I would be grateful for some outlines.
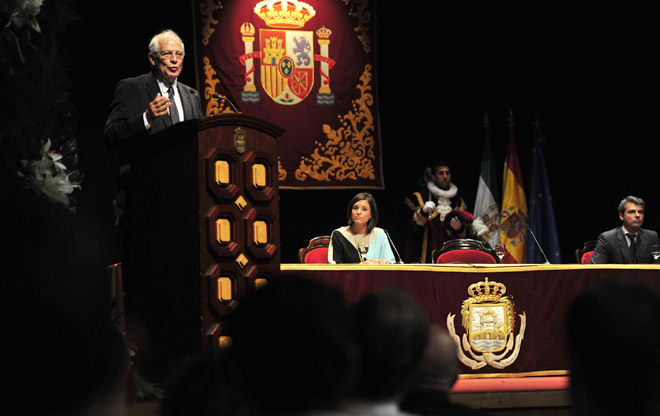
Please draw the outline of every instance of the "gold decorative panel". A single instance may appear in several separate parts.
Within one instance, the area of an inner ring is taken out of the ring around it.
[[[231,224],[229,220],[222,218],[216,219],[216,238],[219,244],[225,244],[231,242]]]
[[[219,185],[225,185],[230,183],[230,179],[229,166],[228,162],[223,160],[219,160],[215,162],[215,182]]]
[[[247,206],[247,202],[243,196],[241,195],[239,195],[239,196],[235,201],[234,203],[237,208],[241,211]]]
[[[231,345],[232,341],[231,337],[227,336],[220,336],[218,339],[218,343],[220,348],[228,347]]]
[[[253,225],[254,229],[254,243],[258,245],[264,244],[268,243],[268,228],[267,224],[263,221],[255,221]]]
[[[264,278],[256,278],[254,282],[256,290],[257,289],[258,289],[265,286],[268,282],[268,280]]]
[[[222,302],[230,301],[233,297],[232,292],[232,280],[227,277],[221,277],[217,279],[217,299]]]
[[[247,257],[243,254],[242,253],[236,258],[236,262],[241,268],[245,268],[249,261]]]
[[[256,188],[264,188],[267,184],[267,172],[266,167],[262,164],[257,164],[255,163],[252,168],[253,174],[253,186]]]

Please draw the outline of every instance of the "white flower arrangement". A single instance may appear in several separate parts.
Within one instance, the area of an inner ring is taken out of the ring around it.
[[[12,25],[18,29],[28,26],[29,27],[36,32],[40,33],[40,27],[36,18],[40,11],[43,4],[43,0],[25,0],[21,1],[17,1],[14,6],[10,18],[5,27]]]
[[[70,196],[74,190],[81,188],[80,184],[71,182],[67,173],[67,167],[61,162],[62,158],[61,154],[50,151],[51,142],[49,138],[40,149],[41,159],[29,161],[25,160],[20,160],[26,173],[18,172],[19,176],[25,178],[27,184],[31,189],[44,194],[51,200],[62,204],[68,208],[70,204]]]

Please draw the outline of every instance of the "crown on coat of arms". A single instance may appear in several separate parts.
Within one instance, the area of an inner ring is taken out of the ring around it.
[[[283,28],[300,28],[304,27],[305,23],[315,16],[316,12],[312,6],[306,3],[296,0],[266,0],[258,2],[254,9],[254,13],[264,20],[268,27]]]
[[[468,294],[479,302],[497,302],[506,292],[506,287],[504,284],[496,282],[489,282],[488,277],[485,277],[485,280],[473,284],[468,287]]]
[[[317,36],[321,39],[327,39],[331,36],[332,32],[332,31],[324,26],[316,30],[316,32]]]
[[[245,22],[241,27],[240,31],[243,36],[254,36],[255,32],[255,28],[254,27],[251,23],[247,22]]]

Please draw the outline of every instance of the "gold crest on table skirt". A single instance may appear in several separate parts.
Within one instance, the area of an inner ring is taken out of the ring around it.
[[[496,282],[490,282],[487,277],[483,280],[469,286],[468,291],[470,298],[464,300],[461,308],[462,326],[465,331],[461,338],[456,332],[454,322],[455,314],[449,313],[447,317],[447,327],[450,334],[458,346],[458,355],[461,362],[473,370],[479,369],[489,365],[498,369],[502,369],[512,364],[518,357],[524,336],[526,324],[526,314],[519,315],[520,321],[520,332],[515,336],[515,327],[516,315],[512,299],[505,296],[506,288],[504,284]]]

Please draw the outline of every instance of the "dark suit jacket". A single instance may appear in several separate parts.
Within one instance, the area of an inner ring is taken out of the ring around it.
[[[622,227],[618,227],[600,234],[591,260],[592,264],[632,264],[627,238]],[[655,263],[651,256],[651,250],[653,245],[659,244],[659,240],[657,232],[646,229],[639,229],[638,233],[636,255],[637,259],[637,263],[646,264]]]
[[[155,74],[151,72],[137,77],[124,79],[117,84],[109,115],[106,122],[104,132],[105,138],[110,145],[120,145],[125,141],[157,133],[165,129],[171,125],[171,119],[167,116],[160,117],[151,127],[148,132],[144,126],[143,115],[149,104],[160,92]],[[183,108],[184,120],[203,117],[199,93],[192,88],[177,81],[178,89]]]
[[[171,126],[171,120],[169,116],[160,117],[147,131],[144,124],[143,115],[149,104],[157,95],[160,91],[155,73],[151,72],[137,77],[121,80],[116,87],[109,115],[104,128],[104,138],[111,147],[120,147],[126,142],[157,133]],[[200,95],[197,91],[177,81],[177,85],[183,108],[184,120],[188,120],[203,117]],[[129,180],[130,165],[125,163],[119,167],[119,173],[116,179],[116,192],[114,204],[115,217],[124,217],[124,192]]]

